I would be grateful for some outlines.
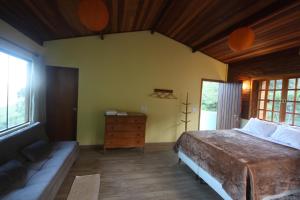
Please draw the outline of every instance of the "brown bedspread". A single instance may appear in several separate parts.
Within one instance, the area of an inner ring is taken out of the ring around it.
[[[235,130],[219,130],[217,131],[209,131],[189,132],[183,133],[176,143],[174,148],[176,152],[180,149],[200,166],[218,180],[222,185],[225,191],[235,200],[246,200],[247,177],[250,178],[252,200],[271,199],[276,197],[272,195],[285,195],[299,191],[300,187],[300,150],[295,149],[259,139],[249,135],[241,133]]]

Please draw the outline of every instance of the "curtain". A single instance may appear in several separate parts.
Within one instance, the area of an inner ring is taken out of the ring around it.
[[[36,121],[43,122],[41,123],[46,122],[46,68],[44,64],[43,58],[40,56],[36,56],[33,60],[32,66],[31,89],[31,121],[34,122],[38,122]]]
[[[241,127],[240,126],[241,101],[242,85],[241,83],[220,83],[219,88],[218,104],[217,117],[217,129],[229,129]]]

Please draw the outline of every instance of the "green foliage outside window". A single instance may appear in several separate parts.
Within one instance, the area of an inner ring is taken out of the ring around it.
[[[201,110],[208,111],[217,111],[217,106],[218,102],[217,101],[218,97],[219,83],[213,82],[208,82],[204,81],[203,83],[202,90],[202,99]]]

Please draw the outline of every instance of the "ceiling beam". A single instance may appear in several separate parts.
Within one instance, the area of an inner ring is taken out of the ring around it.
[[[152,25],[151,29],[150,30],[152,34],[155,32],[158,25],[163,17],[165,16],[166,12],[171,5],[173,1],[174,0],[166,0],[166,1],[162,9],[159,13],[158,17],[157,17]]]
[[[195,52],[208,45],[214,42],[224,38],[228,36],[229,34],[235,30],[240,27],[249,26],[260,20],[273,14],[287,6],[288,6],[296,2],[295,0],[278,0],[273,3],[250,16],[244,20],[240,21],[240,22],[233,25],[221,32],[198,44],[193,47],[192,48],[192,52]]]

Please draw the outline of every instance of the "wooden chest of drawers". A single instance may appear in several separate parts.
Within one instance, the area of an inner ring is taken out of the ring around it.
[[[105,116],[105,126],[104,145],[104,149],[111,148],[121,148],[140,147],[144,148],[145,142],[145,133],[146,119],[146,115],[139,113],[128,113],[128,116]]]

